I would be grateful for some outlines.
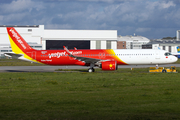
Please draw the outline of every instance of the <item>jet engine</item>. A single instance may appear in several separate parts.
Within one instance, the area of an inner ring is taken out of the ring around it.
[[[101,62],[100,68],[102,68],[102,70],[109,70],[110,71],[117,70],[118,67],[116,61],[104,61],[106,62]]]

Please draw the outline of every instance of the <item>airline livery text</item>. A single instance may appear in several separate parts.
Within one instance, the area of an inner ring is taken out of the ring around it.
[[[26,47],[20,38],[17,34],[12,28],[10,31],[12,33],[13,37],[15,37],[17,40],[25,50],[26,48]]]
[[[66,56],[68,54],[65,52],[55,52],[57,53],[53,53],[49,54],[49,58],[54,57],[60,58],[62,56]],[[73,51],[69,53],[73,54],[72,55],[82,54],[82,51]]]

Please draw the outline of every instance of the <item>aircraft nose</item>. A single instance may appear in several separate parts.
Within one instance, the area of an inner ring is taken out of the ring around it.
[[[179,59],[177,57],[173,56],[173,62],[175,62]]]

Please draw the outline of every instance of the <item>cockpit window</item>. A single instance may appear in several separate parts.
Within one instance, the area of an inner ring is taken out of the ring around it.
[[[171,53],[167,52],[166,51],[165,56],[173,55]]]

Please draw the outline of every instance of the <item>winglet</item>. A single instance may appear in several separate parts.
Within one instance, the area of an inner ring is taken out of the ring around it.
[[[65,51],[66,51],[69,56],[75,58],[74,54],[73,56],[72,53],[64,46],[63,46]]]
[[[64,46],[63,46],[65,51],[66,51],[68,55],[72,55],[68,49]]]

